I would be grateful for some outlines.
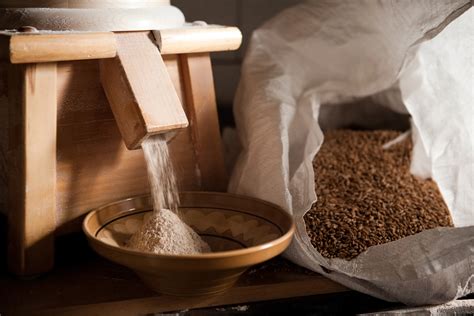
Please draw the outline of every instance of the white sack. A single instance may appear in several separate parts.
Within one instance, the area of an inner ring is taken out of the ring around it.
[[[255,196],[278,204],[294,215],[297,228],[294,240],[286,254],[292,261],[320,273],[349,287],[383,299],[419,305],[445,302],[474,292],[474,202],[473,61],[473,10],[468,0],[375,1],[316,0],[306,2],[286,10],[254,32],[244,62],[241,80],[235,102],[235,115],[243,150],[235,167],[229,188],[231,192]],[[320,105],[345,103],[369,96],[387,102],[387,106],[401,113],[408,111],[412,116],[415,153],[411,171],[422,176],[432,176],[439,186],[457,227],[433,229],[386,244],[372,247],[352,261],[323,258],[312,246],[306,232],[303,216],[316,200],[312,162],[324,138],[318,123]],[[331,273],[323,272],[323,266]]]

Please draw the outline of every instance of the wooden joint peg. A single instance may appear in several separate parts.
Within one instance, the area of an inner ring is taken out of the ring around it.
[[[188,121],[158,48],[154,42],[151,32],[115,33],[117,44],[117,56],[112,59],[105,59],[100,61],[100,72],[101,82],[115,118],[123,139],[128,149],[136,149],[140,147],[143,140],[152,135],[170,132],[188,126]]]
[[[166,29],[153,31],[162,55],[173,54],[184,54],[208,52],[225,51],[235,50],[240,47],[242,40],[242,35],[240,31],[237,27],[231,27],[216,25],[205,25],[199,26],[193,25],[193,26],[174,29]]]

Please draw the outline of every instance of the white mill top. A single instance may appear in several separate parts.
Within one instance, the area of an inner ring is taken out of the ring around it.
[[[169,0],[0,0],[0,30],[15,29],[24,26],[32,26],[40,30],[63,31],[122,31],[155,30],[181,27],[185,21],[184,16],[178,8],[171,6]]]

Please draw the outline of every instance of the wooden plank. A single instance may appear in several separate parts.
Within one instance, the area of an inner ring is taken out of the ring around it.
[[[56,61],[79,60],[111,58],[116,56],[116,42],[114,34],[110,32],[92,33],[77,34],[73,33],[53,34],[33,34],[29,35],[21,34],[11,36],[10,45],[10,60],[12,64],[27,63],[35,63]]]
[[[96,258],[76,247],[76,253],[70,263],[59,266],[50,274],[40,279],[32,280],[27,283],[14,280],[0,273],[0,305],[6,315],[25,314],[29,315],[34,311],[44,315],[140,315],[169,312],[186,309],[234,304],[242,304],[259,301],[342,292],[348,289],[320,275],[299,267],[281,258],[277,258],[252,268],[243,275],[234,287],[220,295],[199,297],[181,297],[160,295],[147,288],[131,270],[100,258]],[[67,254],[59,252],[63,256]]]
[[[197,171],[201,176],[201,186],[204,190],[215,191],[225,191],[228,179],[225,168],[223,156],[223,149],[221,141],[215,96],[211,62],[209,53],[201,53],[197,54],[188,54],[180,56],[181,68],[186,101],[187,111],[191,127],[191,135],[196,155],[199,170]]]
[[[70,316],[79,315],[108,315],[125,316],[133,314],[138,315],[154,314],[200,308],[226,305],[243,304],[261,301],[308,296],[322,294],[336,293],[347,291],[344,287],[329,280],[321,276],[308,278],[307,280],[270,284],[243,286],[237,286],[230,289],[221,295],[209,297],[192,297],[158,296],[140,299],[125,300],[121,301],[76,306],[54,309],[48,309],[43,312],[49,315],[66,315]]]
[[[16,68],[12,67],[9,90],[11,100],[9,109],[10,113],[8,165],[8,182],[9,252],[8,258],[10,270],[19,275],[28,275],[40,273],[47,271],[52,267],[54,258],[53,235],[55,228],[55,215],[56,165],[56,63],[46,63],[44,64],[31,64],[24,67]]]
[[[126,146],[130,149],[139,148],[142,141],[149,136],[187,127],[188,123],[187,119],[159,51],[154,43],[150,32],[137,32],[133,33],[116,33],[117,43],[117,57],[113,59],[105,59],[100,61],[100,71],[102,84]]]
[[[161,54],[182,54],[224,51],[235,50],[240,47],[242,40],[242,35],[240,31],[237,27],[232,27],[216,25],[204,26],[193,26],[174,29],[165,29],[154,32]]]

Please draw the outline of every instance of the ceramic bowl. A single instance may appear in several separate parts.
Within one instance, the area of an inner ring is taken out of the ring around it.
[[[258,199],[224,193],[204,192],[185,192],[180,195],[181,203],[179,211],[181,218],[199,234],[211,247],[213,252],[194,255],[170,255],[156,254],[127,249],[126,244],[131,235],[139,228],[142,222],[153,210],[150,196],[134,197],[106,205],[90,212],[83,222],[83,229],[93,249],[105,258],[134,270],[143,281],[153,290],[166,294],[185,296],[218,294],[235,284],[241,274],[248,268],[278,255],[284,251],[290,243],[295,229],[292,217],[278,206]]]

